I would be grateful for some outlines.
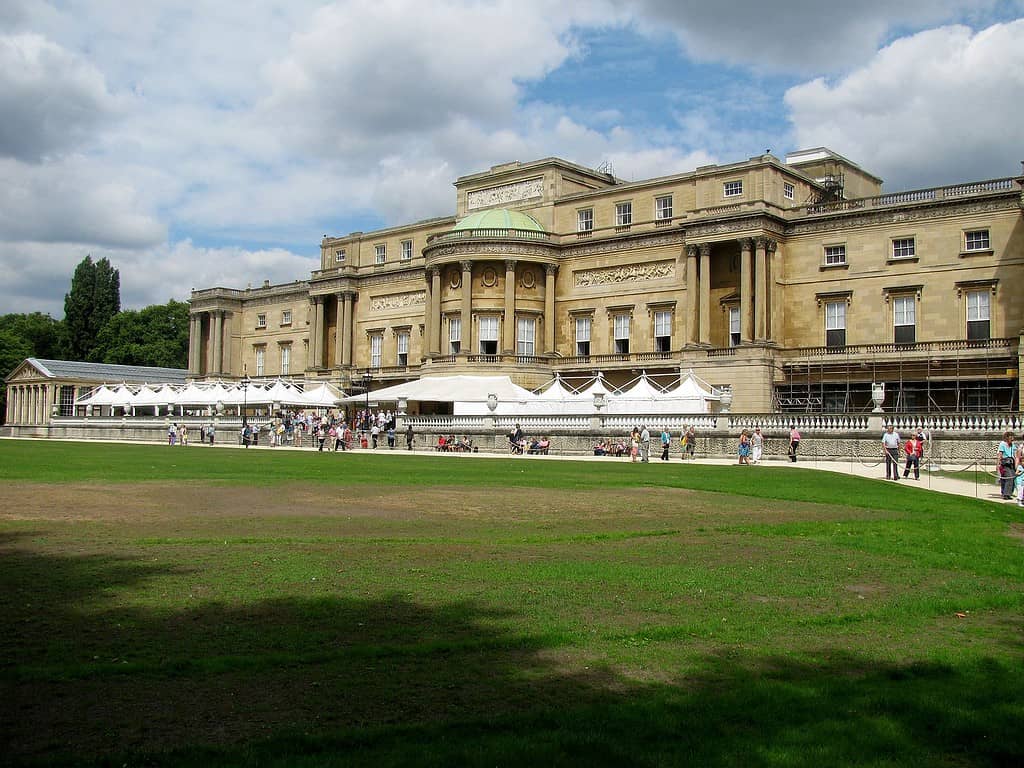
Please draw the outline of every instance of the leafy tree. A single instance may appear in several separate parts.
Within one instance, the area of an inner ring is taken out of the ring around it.
[[[61,359],[66,345],[64,324],[47,314],[39,312],[24,314],[9,314],[0,316],[0,330],[7,330],[29,345],[30,352],[24,356],[48,359]],[[5,376],[11,371],[0,369],[0,375]]]
[[[120,282],[118,270],[114,269],[107,258],[101,258],[95,263],[88,254],[76,267],[72,280],[70,291],[65,297],[65,323],[67,330],[68,358],[78,360],[97,360],[94,353],[98,333],[109,320],[120,311]]]
[[[28,341],[8,328],[0,327],[0,369],[3,373],[0,379],[0,418],[6,414],[6,385],[2,379],[10,374],[25,358],[33,356],[33,351]],[[9,315],[0,320],[6,319]]]
[[[97,336],[91,359],[100,362],[119,364],[187,368],[189,328],[189,307],[187,303],[170,300],[167,304],[149,306],[140,310],[126,310],[115,315],[106,323]]]

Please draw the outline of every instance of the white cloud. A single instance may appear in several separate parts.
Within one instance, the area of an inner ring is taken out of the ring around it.
[[[727,62],[766,71],[827,72],[846,70],[872,55],[892,29],[903,27],[917,28],[958,19],[983,15],[1000,4],[999,0],[902,0],[898,3],[885,0],[829,3],[818,0],[786,0],[784,12],[759,0],[722,0],[712,3],[701,0],[631,0],[628,4],[636,15],[637,24],[648,33],[671,32],[692,56],[703,60]]]
[[[819,78],[791,89],[785,94],[798,143],[802,146],[825,145],[853,159],[858,159],[888,180],[890,188],[905,188],[1016,174],[1024,112],[1024,19],[994,26],[974,34],[967,27],[956,26],[926,31],[898,41],[880,51],[869,63],[833,84]]]
[[[87,61],[36,34],[23,34],[11,36],[0,36],[0,115],[0,155],[35,162],[80,146],[116,109],[114,100],[108,92],[103,75]]]

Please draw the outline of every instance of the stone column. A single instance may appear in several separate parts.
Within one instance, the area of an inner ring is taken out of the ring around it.
[[[432,336],[433,308],[433,296],[430,275],[430,270],[425,270],[425,293],[424,312],[423,335],[423,343],[421,351],[421,360],[429,357],[430,351],[430,340]],[[411,336],[410,338],[410,348],[411,346]],[[410,356],[410,363],[412,359]]]
[[[343,292],[343,309],[342,316],[344,323],[344,328],[341,360],[343,365],[351,367],[352,361],[353,316],[353,301],[355,297],[354,293],[350,291]]]
[[[213,354],[214,360],[214,367],[213,372],[219,374],[223,372],[223,327],[224,311],[216,311],[213,316],[214,324]]]
[[[686,342],[688,346],[696,345],[698,341],[699,308],[698,285],[698,255],[699,251],[697,245],[689,245],[685,247],[686,255],[686,292],[687,296],[686,335]]]
[[[191,375],[195,375],[199,373],[198,368],[197,331],[197,315],[189,315],[189,337],[188,360],[188,370]]]
[[[311,296],[309,299],[311,307],[308,334],[306,368],[313,368],[318,367],[316,353],[316,341],[319,331],[317,307],[318,301],[317,297]]]
[[[741,342],[748,343],[753,339],[753,318],[751,254],[752,242],[750,238],[744,238],[739,241],[741,250],[740,304],[740,336]]]
[[[337,305],[336,309],[337,321],[334,357],[336,366],[340,368],[344,363],[343,351],[344,343],[344,339],[348,330],[344,315],[344,292],[338,292],[335,297]]]
[[[325,315],[324,306],[324,296],[318,296],[314,298],[316,302],[315,308],[316,324],[317,331],[315,336],[314,359],[314,367],[318,369],[322,368],[324,364]]]
[[[515,326],[516,322],[515,309],[515,292],[516,260],[505,260],[504,306],[504,320],[502,354],[509,355],[514,353],[516,349]]]
[[[775,301],[776,297],[775,276],[778,260],[776,256],[778,243],[774,240],[769,240],[767,246],[766,271],[765,279],[766,283],[765,291],[766,301],[766,328],[765,337],[767,341],[771,341],[775,338],[773,317],[775,313]]]
[[[430,354],[440,354],[441,348],[440,336],[441,328],[441,318],[440,314],[441,300],[441,272],[440,267],[430,267],[431,297],[432,304],[430,311],[431,317],[430,326],[429,350]]]
[[[214,324],[212,312],[206,312],[206,323],[208,331],[208,338],[205,352],[206,362],[206,375],[210,375],[214,370]]]
[[[767,258],[766,254],[768,239],[763,237],[758,237],[755,242],[756,246],[755,273],[755,322],[754,337],[756,341],[763,343],[766,339],[766,324],[767,286],[766,282],[767,268]]]
[[[472,331],[472,262],[468,260],[460,261],[462,273],[461,287],[462,291],[461,320],[462,348],[463,354],[473,354],[473,339],[474,335]]]
[[[707,243],[699,245],[700,259],[699,282],[699,325],[698,344],[710,346],[710,292],[711,274],[710,258],[711,246]]]
[[[559,266],[549,263],[546,267],[544,315],[544,333],[545,345],[544,354],[553,355],[555,351],[555,328],[556,324],[555,307],[555,282]]]

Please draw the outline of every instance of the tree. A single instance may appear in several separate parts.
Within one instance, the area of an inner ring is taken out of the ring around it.
[[[110,319],[98,334],[92,356],[95,361],[118,364],[166,367],[183,369],[187,367],[189,332],[189,307],[187,303],[170,300],[167,304],[149,306],[140,310],[127,310],[119,313]]]
[[[65,297],[65,325],[67,329],[68,357],[75,360],[93,360],[97,336],[103,327],[120,309],[120,282],[118,270],[114,269],[107,258],[102,258],[94,263],[89,254],[76,267],[72,280],[70,291]]]
[[[8,331],[18,338],[26,342],[30,350],[26,357],[34,357],[46,359],[60,359],[66,347],[64,326],[62,322],[53,318],[48,314],[34,312],[27,314],[9,314],[0,316],[0,330]],[[0,368],[0,376],[6,376],[11,371]]]
[[[10,329],[0,327],[0,369],[3,373],[0,379],[0,419],[6,414],[6,385],[2,380],[8,375],[26,358],[32,356],[32,349],[28,342]]]

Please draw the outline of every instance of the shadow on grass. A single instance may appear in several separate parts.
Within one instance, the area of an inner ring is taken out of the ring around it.
[[[102,598],[106,590],[137,586],[166,572],[162,567],[116,558],[41,555],[9,535],[0,539],[0,763],[136,765],[692,765],[713,766],[882,765],[1017,766],[1023,757],[1024,673],[1017,667],[992,661],[958,667],[935,665],[895,667],[861,656],[823,651],[821,662],[705,654],[700,674],[657,684],[636,682],[612,670],[586,668],[565,639],[508,630],[516,616],[484,608],[469,601],[429,608],[396,596],[382,601],[339,598],[261,601],[244,608],[209,605],[167,613],[114,607]]]

